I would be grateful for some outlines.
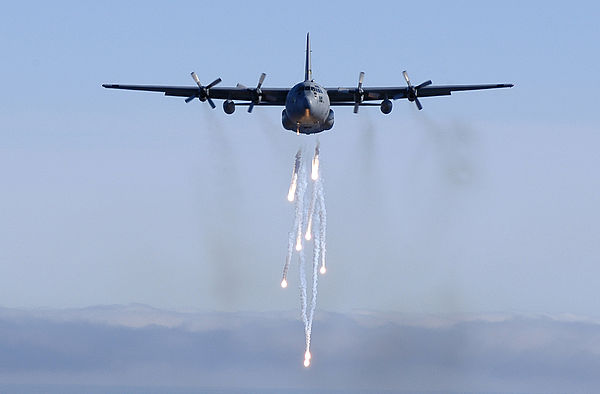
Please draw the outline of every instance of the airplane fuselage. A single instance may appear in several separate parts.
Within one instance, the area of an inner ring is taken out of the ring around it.
[[[285,108],[282,113],[282,123],[284,128],[297,133],[308,134],[312,134],[331,129],[334,122],[334,114],[330,107],[330,101],[326,90],[321,86],[313,81],[306,80],[295,85],[289,92],[286,99]]]

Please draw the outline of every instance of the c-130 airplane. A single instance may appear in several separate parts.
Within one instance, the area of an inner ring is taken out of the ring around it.
[[[224,112],[232,115],[237,105],[248,105],[248,112],[252,113],[254,106],[285,106],[282,112],[282,124],[285,129],[301,134],[312,134],[331,129],[334,123],[334,112],[330,106],[354,106],[353,112],[357,114],[360,106],[379,106],[382,113],[389,114],[393,107],[392,100],[405,99],[415,103],[419,111],[423,108],[418,98],[450,95],[454,91],[464,91],[513,87],[513,84],[447,85],[432,85],[431,79],[416,86],[412,85],[406,71],[402,71],[407,87],[363,87],[364,72],[360,72],[357,87],[324,88],[312,79],[310,37],[307,32],[305,71],[305,79],[291,88],[261,88],[267,74],[262,73],[255,88],[249,88],[238,83],[236,87],[214,87],[222,81],[220,77],[206,86],[202,85],[195,72],[190,73],[198,87],[104,84],[104,88],[161,92],[168,96],[186,97],[185,102],[188,103],[197,98],[202,102],[207,102],[214,109],[215,105],[212,99],[222,99]],[[377,104],[371,101],[382,101]]]

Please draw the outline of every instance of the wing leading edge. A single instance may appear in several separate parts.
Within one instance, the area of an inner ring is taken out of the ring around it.
[[[512,84],[481,84],[477,85],[431,85],[420,88],[417,92],[418,97],[423,97],[446,96],[455,91],[461,91],[480,90],[502,88],[509,88],[515,86]],[[408,87],[363,87],[363,101],[393,99],[403,99],[408,97],[410,91]],[[356,88],[339,87],[341,88],[326,88],[328,95],[330,99],[331,105],[348,105],[355,102]]]
[[[137,85],[103,84],[103,88],[140,91],[161,92],[166,96],[187,97],[197,95],[199,91],[198,87],[188,86]],[[513,84],[479,84],[477,85],[429,85],[418,90],[418,97],[450,96],[452,92],[461,91],[481,90],[513,87]],[[401,99],[408,98],[409,87],[364,87],[363,101],[383,100],[388,99]],[[252,101],[254,98],[252,89],[244,88],[212,87],[210,91],[210,97],[216,99],[231,100]],[[331,105],[353,105],[355,101],[356,87],[340,87],[336,88],[326,88]],[[262,100],[256,105],[266,105],[283,106],[290,88],[262,88]]]
[[[199,88],[191,86],[172,86],[150,85],[133,85],[111,84],[103,84],[103,88],[140,91],[161,92],[168,96],[184,97],[188,98],[200,94]],[[223,87],[212,87],[209,92],[209,97],[215,99],[232,100],[251,101],[255,99],[253,89],[238,87],[233,88]],[[283,88],[263,88],[261,101],[255,105],[284,105],[289,89]]]

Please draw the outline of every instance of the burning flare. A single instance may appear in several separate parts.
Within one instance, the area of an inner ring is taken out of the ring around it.
[[[326,267],[323,264],[320,269],[320,272],[323,276],[327,271]],[[282,287],[284,287],[283,284]]]
[[[297,174],[294,172],[292,176],[292,180],[290,185],[288,193],[287,198],[289,202],[293,202],[295,198],[295,194],[297,185]]]
[[[288,284],[286,279],[284,277],[281,282],[281,286],[282,288],[286,288]]]
[[[318,142],[315,148],[315,153],[312,162],[311,180],[315,181],[318,179],[319,175],[319,145]]]
[[[309,350],[306,350],[305,354],[304,365],[305,367],[309,367],[310,366],[311,354]]]
[[[312,166],[311,178],[314,182],[315,181],[318,179],[319,175],[319,157],[317,156],[313,157]]]
[[[312,232],[311,234],[312,226],[312,216],[313,215],[309,216],[308,221],[307,228],[305,236],[305,240],[310,241],[312,238]]]
[[[295,198],[295,194],[297,186],[298,174],[300,168],[302,157],[302,151],[303,150],[299,149],[296,154],[295,159],[291,182],[287,197],[289,202],[293,202]]]

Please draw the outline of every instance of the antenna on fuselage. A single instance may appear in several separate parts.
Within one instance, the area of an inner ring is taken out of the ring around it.
[[[312,76],[311,59],[310,38],[310,33],[307,33],[306,53],[305,74],[305,81],[312,81]]]

